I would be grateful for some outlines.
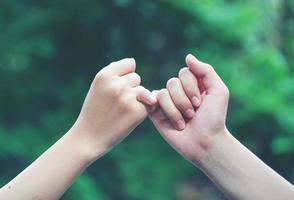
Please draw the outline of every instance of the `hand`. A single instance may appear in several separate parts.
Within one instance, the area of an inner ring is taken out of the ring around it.
[[[145,106],[136,99],[148,105],[156,104],[156,97],[152,98],[151,93],[140,85],[140,77],[135,72],[135,59],[123,59],[112,63],[100,71],[96,76],[87,95],[79,117],[73,127],[61,138],[20,174],[2,188],[0,190],[0,199],[60,199],[62,194],[67,190],[74,180],[88,165],[107,152],[112,146],[120,141],[130,133],[147,115],[147,110]],[[40,180],[40,174],[42,174],[42,178]]]
[[[159,91],[155,92],[159,105],[158,107],[153,109],[153,111],[149,116],[158,130],[171,146],[172,146],[187,159],[195,164],[199,162],[203,154],[211,145],[214,141],[215,136],[219,134],[224,134],[226,131],[225,123],[229,96],[229,92],[227,88],[211,66],[200,61],[191,55],[186,56],[186,63],[188,67],[180,70],[179,77],[170,79],[167,83],[167,89],[163,89]]]
[[[127,58],[110,64],[97,73],[85,100],[80,114],[73,128],[76,135],[77,133],[81,144],[84,149],[91,158],[95,158],[107,152],[111,147],[119,142],[124,138],[139,124],[144,120],[147,115],[147,108],[140,102],[137,99],[149,105],[156,103],[156,98],[146,89],[140,86],[140,76],[135,73],[136,64],[134,59]]]

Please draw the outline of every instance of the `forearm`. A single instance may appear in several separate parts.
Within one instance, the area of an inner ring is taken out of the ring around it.
[[[230,199],[281,199],[281,200],[294,199],[294,190],[293,186],[263,162],[238,141],[228,132],[224,134],[219,134],[213,142],[211,148],[208,149],[198,165],[218,186]]]
[[[156,104],[156,99],[152,96],[151,92],[140,85],[141,79],[139,75],[135,73],[136,65],[134,58],[126,58],[109,64],[97,73],[83,104],[80,114],[73,128],[63,137],[25,170],[0,190],[0,199],[18,200],[43,199],[49,200],[54,199],[58,199],[72,183],[77,176],[92,162],[100,157],[128,135],[137,125],[147,117],[147,107],[141,102],[145,102],[147,105],[152,106]]]
[[[41,199],[51,200],[60,198],[72,183],[77,176],[88,166],[91,161],[90,157],[88,157],[87,151],[81,146],[80,141],[77,136],[73,131],[70,131],[66,134],[50,148],[28,167],[26,169],[0,190],[0,199],[22,200]]]

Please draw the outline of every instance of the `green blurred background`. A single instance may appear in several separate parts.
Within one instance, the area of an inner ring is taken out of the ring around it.
[[[202,60],[212,64],[229,87],[231,94],[228,122],[228,127],[235,136],[274,169],[290,181],[294,183],[294,84],[294,1],[274,0],[247,1],[243,0],[160,0],[156,1],[144,0],[73,0],[69,1],[53,0],[0,0],[0,184],[3,185],[20,172],[69,129],[77,117],[83,101],[95,73],[110,62],[126,57],[136,57],[137,69],[143,80],[143,85],[151,89],[163,88],[170,77],[176,76],[179,69],[184,66],[184,58],[187,53],[193,53]],[[210,181],[197,169],[188,163],[167,144],[163,140],[153,127],[148,119],[124,141],[108,154],[96,162],[79,177],[62,199],[69,200],[81,199],[162,200],[179,199],[183,200],[198,199],[224,199],[224,197]]]

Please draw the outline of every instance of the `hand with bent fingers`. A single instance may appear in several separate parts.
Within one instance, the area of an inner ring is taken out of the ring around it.
[[[154,92],[160,105],[151,112],[150,117],[157,129],[166,140],[172,146],[187,159],[194,163],[199,161],[205,149],[208,148],[215,135],[220,134],[224,134],[226,129],[225,124],[229,93],[227,88],[211,66],[200,61],[191,55],[187,55],[186,60],[187,68],[183,68],[179,72],[178,78],[173,78],[168,81],[165,89]]]
[[[120,141],[124,138],[138,125],[147,117],[147,109],[142,102],[148,105],[152,105],[157,102],[154,96],[152,99],[152,94],[140,85],[140,76],[135,73],[136,64],[134,59],[123,59],[112,63],[101,70],[96,76],[92,84],[85,100],[80,114],[74,126],[60,139],[28,167],[10,182],[0,189],[0,199],[24,200],[29,199],[59,199],[80,173],[91,163],[111,149],[112,146]]]
[[[225,124],[229,95],[227,88],[211,66],[199,61],[193,55],[187,55],[186,60],[187,68],[183,68],[179,73],[179,77],[170,79],[167,84],[167,88],[156,92],[158,102],[159,106],[153,108],[150,117],[156,127],[169,144],[174,147],[177,151],[203,171],[223,192],[230,199],[242,200],[261,199],[294,199],[294,190],[293,185],[286,180],[263,162],[236,139],[231,134],[226,128]]]
[[[155,126],[163,136],[179,153],[202,169],[219,187],[230,199],[293,199],[294,195],[293,186],[266,165],[234,138],[226,129],[225,125],[229,94],[228,90],[211,66],[201,62],[191,55],[187,55],[186,62],[188,67],[180,70],[178,78],[173,78],[168,81],[166,89],[155,92],[157,99],[146,89],[140,85],[140,76],[135,73],[135,59],[125,59],[112,63],[101,70],[96,76],[87,95],[81,112],[74,126],[60,139],[14,179],[0,189],[0,198],[17,200],[36,199],[59,199],[80,173],[90,164],[108,151],[115,144],[124,138],[149,114]]]
[[[112,146],[120,141],[124,138],[138,125],[147,117],[147,107],[137,100],[143,101],[147,105],[152,105],[156,102],[156,98],[152,96],[151,92],[140,85],[141,79],[139,75],[135,72],[136,64],[134,59],[127,58],[110,64],[97,73],[86,98],[80,114],[73,128],[79,130],[78,133],[82,133],[81,138],[84,138],[85,144],[94,155],[98,155],[96,151],[100,151],[107,152]]]

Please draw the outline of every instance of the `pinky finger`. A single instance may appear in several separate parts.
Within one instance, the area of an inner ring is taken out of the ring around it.
[[[136,86],[138,87],[133,88],[136,92],[137,100],[141,102],[150,106],[152,106],[156,104],[157,102],[157,100],[155,96],[147,89],[141,86]]]

